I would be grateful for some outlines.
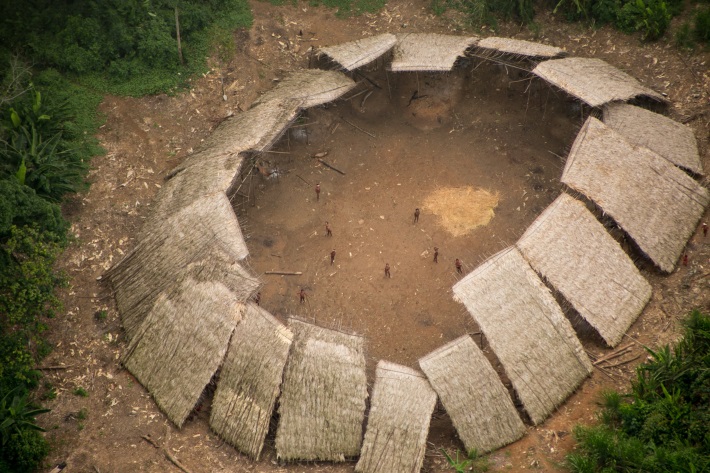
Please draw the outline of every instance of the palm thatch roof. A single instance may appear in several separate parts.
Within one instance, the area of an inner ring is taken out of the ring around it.
[[[134,248],[105,275],[113,287],[117,304],[127,336],[132,337],[145,316],[152,308],[157,296],[190,270],[190,265],[202,262],[212,262],[213,269],[208,273],[222,278],[242,300],[246,300],[260,285],[260,281],[238,264],[248,253],[239,225],[227,197],[221,191],[194,202],[152,228],[150,233],[145,232]]]
[[[634,322],[650,299],[652,288],[619,245],[582,203],[566,194],[561,194],[533,223],[516,244],[531,266],[552,284],[572,305],[589,324],[594,327],[610,346],[618,344],[629,327]]]
[[[285,371],[279,410],[280,420],[276,435],[277,456],[284,460],[310,460],[343,461],[347,458],[357,456],[360,450],[367,392],[364,351],[364,341],[362,337],[323,328],[290,318],[289,325],[295,336]]]
[[[336,100],[354,87],[356,82],[340,72],[313,69],[294,72],[275,87],[262,95],[254,104],[259,105],[273,101],[287,102],[295,101],[299,108],[308,108]]]
[[[203,391],[222,362],[233,331],[242,316],[244,305],[227,286],[218,281],[203,280],[187,277],[169,291],[163,292],[158,296],[152,309],[136,331],[124,359],[124,365],[154,397],[157,404],[170,420],[180,427],[197,403]]]
[[[603,120],[605,124],[619,133],[632,145],[646,147],[678,166],[701,175],[703,171],[701,164],[696,140],[692,129],[684,125],[664,116],[639,107],[621,103],[607,104],[604,109]]]
[[[539,424],[560,404],[568,397],[592,370],[591,364],[574,331],[550,292],[531,268],[517,249],[509,247],[490,258],[475,270],[459,281],[453,288],[455,299],[463,303],[481,329],[499,360],[531,419],[535,424]]]
[[[477,47],[508,54],[533,58],[559,58],[567,55],[566,51],[560,48],[539,43],[508,38],[494,37],[489,37],[481,39],[477,44]]]
[[[367,428],[359,461],[354,471],[362,473],[420,472],[423,462],[430,421],[436,402],[436,395],[424,376],[419,371],[382,360],[378,362]]]
[[[593,107],[598,107],[612,101],[626,101],[639,96],[645,96],[658,101],[665,101],[662,95],[642,85],[635,79],[622,71],[599,59],[571,57],[563,59],[545,61],[538,64],[533,73],[555,86]]]
[[[320,48],[317,54],[327,56],[331,59],[340,64],[345,70],[353,70],[366,65],[382,56],[392,49],[397,41],[396,35],[386,33],[357,40],[327,47]]]
[[[413,33],[409,34],[398,35],[398,41],[394,51],[394,55],[391,65],[391,70],[396,72],[413,71],[450,71],[458,57],[463,56],[466,50],[478,41],[478,37],[470,37],[454,36],[430,33]]]
[[[665,159],[646,148],[633,146],[618,133],[591,116],[580,131],[571,149],[561,180],[565,184],[587,196],[614,219],[636,242],[641,250],[663,271],[671,272],[710,200],[709,191]]]
[[[235,330],[222,368],[214,398],[210,418],[210,426],[218,435],[239,450],[254,459],[258,459],[264,444],[273,410],[280,388],[283,373],[292,339],[292,333],[268,312],[252,303],[248,303],[242,320]]]
[[[469,336],[465,335],[443,346],[419,360],[419,364],[439,396],[457,431],[467,451],[474,449],[481,453],[491,451],[508,444],[522,437],[526,429],[517,412],[508,392],[495,371],[485,356]]]

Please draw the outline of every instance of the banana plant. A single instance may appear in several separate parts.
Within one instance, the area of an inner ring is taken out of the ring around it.
[[[23,430],[27,429],[41,431],[46,431],[35,423],[35,416],[51,411],[50,409],[34,408],[27,400],[27,394],[22,392],[20,386],[8,392],[0,401],[0,433],[1,443],[4,447],[13,434],[22,434]]]

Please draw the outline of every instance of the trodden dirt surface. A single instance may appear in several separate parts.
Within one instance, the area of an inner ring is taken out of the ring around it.
[[[376,67],[366,73],[379,85],[363,103],[366,94],[307,112],[274,150],[260,157],[266,167],[280,171],[277,179],[254,174],[251,200],[234,199],[251,254],[248,262],[258,274],[271,270],[302,271],[302,276],[263,276],[262,305],[284,321],[291,315],[366,335],[369,381],[378,358],[414,366],[418,358],[456,337],[478,331],[473,321],[452,298],[451,287],[458,278],[453,261],[460,258],[467,273],[489,256],[513,242],[562,189],[558,181],[566,153],[581,122],[581,111],[571,99],[546,87],[502,66],[466,61],[452,74],[388,74]],[[101,108],[107,119],[99,136],[108,153],[93,160],[92,188],[65,206],[76,240],[59,262],[72,284],[63,294],[66,313],[51,321],[49,335],[57,348],[43,363],[44,380],[57,390],[57,398],[44,402],[53,411],[38,418],[54,444],[48,463],[68,462],[67,472],[153,472],[178,471],[162,452],[141,437],[150,436],[191,472],[352,472],[355,464],[277,464],[272,430],[260,462],[247,459],[208,430],[209,396],[180,431],[162,415],[145,389],[119,364],[126,345],[110,290],[97,279],[135,245],[135,237],[167,173],[182,161],[226,116],[240,112],[290,71],[308,66],[311,49],[385,32],[436,32],[468,35],[457,15],[432,16],[425,2],[392,1],[379,13],[342,20],[333,11],[302,4],[277,7],[261,2],[253,3],[255,22],[251,30],[235,33],[236,55],[227,65],[214,60],[212,72],[194,79],[191,90],[174,97],[160,96],[137,99],[107,96]],[[655,287],[652,300],[622,344],[632,343],[632,352],[619,360],[635,360],[593,375],[543,424],[530,428],[523,439],[490,455],[491,471],[556,471],[573,444],[571,430],[577,422],[593,422],[598,394],[605,388],[627,389],[635,365],[646,359],[641,344],[654,347],[677,338],[679,316],[696,307],[710,310],[710,240],[697,231],[688,244],[689,264],[666,276],[644,263],[642,271]],[[539,15],[537,35],[519,25],[501,24],[497,35],[536,40],[567,49],[571,55],[603,58],[671,99],[668,115],[695,129],[705,169],[709,169],[710,83],[707,52],[689,55],[664,42],[649,44],[608,29],[595,30]],[[423,471],[451,471],[439,449],[463,449],[445,412],[438,407],[433,419]],[[585,335],[585,348],[594,355],[611,351]],[[458,210],[445,202],[471,198],[471,204]],[[345,173],[341,175],[320,163],[317,156]],[[77,386],[87,390],[88,398],[72,394]],[[306,304],[299,304],[299,289],[307,290]],[[433,247],[439,247],[439,263],[433,263]],[[478,227],[463,229],[461,223],[479,222]],[[314,185],[321,184],[320,200],[316,200]],[[413,222],[416,207],[422,209],[418,223]],[[332,227],[333,237],[326,236],[325,221]],[[391,279],[384,276],[385,263],[390,264]],[[330,251],[336,249],[334,265],[330,265]]]

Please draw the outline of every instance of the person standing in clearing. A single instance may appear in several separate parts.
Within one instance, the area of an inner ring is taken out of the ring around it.
[[[703,237],[707,237],[708,231],[708,224],[704,222],[703,221],[702,226]]]
[[[325,223],[326,235],[328,237],[332,237],[332,233],[331,229],[329,225],[329,222],[326,221]]]
[[[438,263],[439,248],[438,247],[434,247],[434,255],[433,259],[434,263]]]
[[[299,292],[300,304],[306,303],[305,302],[306,298],[306,294],[305,289],[301,288]]]
[[[335,258],[336,254],[336,250],[334,249],[333,249],[330,254],[330,265],[333,265],[334,263]]]
[[[321,193],[320,183],[316,184],[315,189],[316,196],[316,200],[319,201],[320,191]]]
[[[461,263],[460,259],[456,258],[455,260],[455,264],[456,270],[458,274],[463,274],[462,267],[462,261]]]
[[[257,292],[254,298],[254,301],[258,307],[260,305],[261,293],[259,292]]]
[[[420,214],[420,209],[418,208],[416,208],[414,212],[414,222],[412,223],[416,224],[418,222]]]
[[[387,262],[384,269],[385,275],[385,277],[390,278],[391,278],[390,270],[390,266]]]

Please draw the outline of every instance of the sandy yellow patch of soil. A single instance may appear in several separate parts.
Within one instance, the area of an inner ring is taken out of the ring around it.
[[[466,234],[478,227],[487,225],[495,215],[494,211],[499,201],[499,193],[492,193],[486,190],[467,186],[468,187],[441,188],[431,193],[425,200],[424,209],[440,217],[442,226],[454,236],[461,236]]]

